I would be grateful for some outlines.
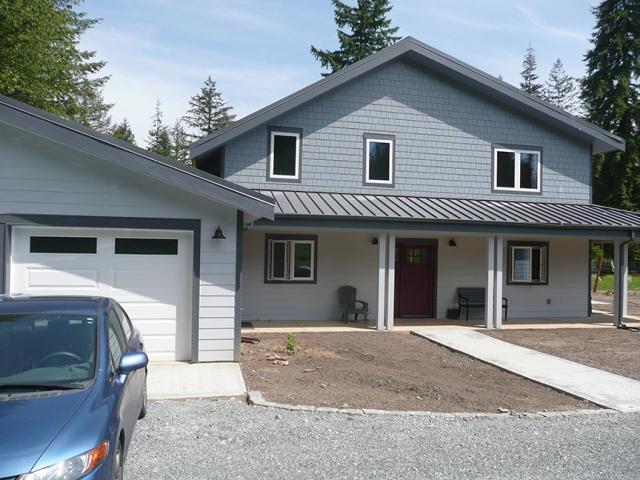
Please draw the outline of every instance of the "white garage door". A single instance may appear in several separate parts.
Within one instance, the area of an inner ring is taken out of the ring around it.
[[[13,227],[12,232],[10,274],[10,292],[36,295],[95,295],[112,297],[121,303],[143,336],[146,350],[152,360],[162,361],[189,360],[191,339],[192,236],[191,232],[35,227]]]

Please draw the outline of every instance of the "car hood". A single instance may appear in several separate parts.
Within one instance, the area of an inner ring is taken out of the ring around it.
[[[0,462],[0,478],[15,476],[29,472],[55,437],[87,398],[89,394],[87,390],[65,392],[45,392],[31,396],[17,395],[10,397],[0,394]]]

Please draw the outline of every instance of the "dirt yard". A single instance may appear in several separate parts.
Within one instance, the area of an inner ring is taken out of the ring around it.
[[[482,332],[497,338],[519,345],[537,350],[635,379],[640,380],[640,331],[620,330],[613,328],[575,329],[546,329],[524,330],[509,330]]]
[[[287,334],[249,334],[247,336],[261,340],[254,344],[243,343],[241,364],[248,390],[260,390],[266,399],[274,402],[348,408],[368,408],[398,410],[425,410],[437,412],[496,412],[500,408],[516,411],[534,411],[597,408],[593,405],[505,372],[407,333],[301,333],[297,335],[297,353],[287,355],[284,345]]]

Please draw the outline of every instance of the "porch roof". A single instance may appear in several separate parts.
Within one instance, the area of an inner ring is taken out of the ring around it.
[[[259,192],[274,199],[276,218],[292,218],[311,219],[316,218],[342,220],[375,220],[453,224],[536,227],[559,227],[571,229],[622,230],[640,231],[640,214],[623,210],[591,204],[575,204],[540,202],[525,202],[467,199],[405,196],[312,192],[271,190],[264,190]]]

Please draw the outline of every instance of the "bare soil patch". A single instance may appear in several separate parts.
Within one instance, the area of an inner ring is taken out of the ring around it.
[[[496,338],[512,343],[604,370],[634,379],[640,380],[640,331],[615,329],[611,328],[510,330],[492,331],[482,332]]]
[[[572,397],[506,372],[407,333],[301,333],[297,335],[298,351],[291,356],[283,349],[287,334],[249,334],[251,338],[260,339],[258,344],[242,344],[241,365],[248,389],[261,391],[267,400],[283,403],[349,408],[366,408],[396,410],[424,410],[438,412],[496,412],[500,408],[515,411],[551,411],[596,408],[593,404]]]

